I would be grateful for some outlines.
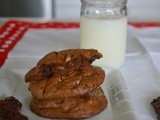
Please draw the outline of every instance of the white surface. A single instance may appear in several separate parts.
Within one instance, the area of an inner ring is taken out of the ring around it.
[[[128,0],[128,17],[129,21],[134,22],[159,22],[160,18],[160,1],[158,0]]]
[[[137,29],[129,27],[128,31],[127,48],[127,53],[126,60],[121,70],[124,80],[126,84],[132,100],[133,102],[133,106],[141,120],[156,120],[156,115],[150,103],[152,100],[160,95],[160,33],[160,28],[155,28]],[[23,69],[25,66],[32,67],[36,64],[37,60],[39,59],[47,53],[53,50],[58,50],[72,48],[79,48],[80,42],[80,36],[79,29],[54,30],[52,29],[34,30],[32,29],[27,32],[22,39],[10,53],[8,58],[2,69],[9,68],[7,67],[14,68],[18,67]]]
[[[45,13],[46,18],[51,19],[52,17],[52,11],[53,13],[52,9],[53,10],[52,6],[53,8],[52,4],[52,0],[43,0],[42,3],[45,7],[44,11],[44,15]]]
[[[104,111],[97,115],[91,118],[86,119],[89,120],[107,120],[105,119],[114,120],[124,120],[128,120],[128,118],[131,120],[139,120],[138,117],[137,113],[134,108],[132,99],[130,97],[127,88],[123,79],[119,71],[115,70],[116,71],[111,71],[106,78],[103,84],[101,85],[103,89],[108,100],[108,106]],[[36,115],[30,111],[29,104],[32,98],[31,94],[28,89],[28,83],[25,83],[24,76],[26,73],[30,68],[19,68],[17,65],[17,67],[13,69],[9,68],[2,71],[1,70],[0,81],[0,98],[2,99],[8,96],[13,96],[19,100],[23,104],[21,112],[29,118],[29,120],[47,120],[46,118],[40,117]]]
[[[81,17],[81,21],[80,28],[81,29],[80,33],[81,43],[80,47],[83,48],[95,48],[100,51],[103,55],[103,58],[95,62],[96,65],[100,65],[104,67],[111,68],[120,68],[124,62],[125,56],[126,47],[127,25],[127,18],[125,17],[117,19],[109,20],[105,19],[96,19],[88,18],[84,16],[85,17]]]
[[[55,16],[56,18],[65,19],[63,18],[68,19],[79,19],[80,13],[80,9],[81,5],[80,0],[55,0]]]

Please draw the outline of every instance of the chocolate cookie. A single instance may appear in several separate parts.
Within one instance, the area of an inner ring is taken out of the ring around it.
[[[35,81],[41,80],[46,78],[50,78],[52,75],[57,74],[62,74],[68,72],[73,72],[74,70],[83,68],[85,66],[91,65],[92,62],[96,59],[98,59],[102,57],[102,54],[97,51],[98,50],[92,49],[68,49],[70,50],[65,50],[58,52],[54,51],[46,55],[38,62],[36,67],[32,70],[27,73],[25,77],[25,80],[26,82]]]
[[[44,101],[42,100],[38,100],[34,98],[32,100],[30,104],[30,107],[32,111],[38,115],[49,118],[56,119],[78,119],[91,117],[101,112],[107,107],[108,103],[108,102],[101,88],[98,88],[98,89],[83,96],[79,96],[67,98],[62,99],[48,100]]]
[[[29,87],[29,89],[34,97],[37,99],[55,99],[60,98],[77,96],[85,94],[94,90],[100,85],[103,83],[105,77],[105,73],[104,70],[99,67],[93,66],[86,66],[84,67],[71,72],[67,72],[62,74],[53,74],[50,78],[46,78],[41,80],[35,81],[34,80],[30,82]],[[34,67],[33,69],[33,73],[34,71]]]
[[[37,65],[48,64],[55,63],[55,64],[59,63],[64,64],[62,63],[68,62],[77,57],[78,56],[82,56],[86,58],[88,58],[86,59],[92,63],[95,59],[100,59],[102,56],[102,54],[95,49],[69,49],[67,50],[63,50],[58,52],[54,51],[46,55],[39,61]]]

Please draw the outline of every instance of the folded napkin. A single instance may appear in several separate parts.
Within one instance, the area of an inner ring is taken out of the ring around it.
[[[160,33],[160,28],[158,27],[144,28],[138,29],[133,27],[129,27],[128,41],[127,50],[128,50],[125,64],[124,65],[121,70],[122,73],[127,85],[133,99],[135,103],[135,107],[139,114],[141,120],[156,120],[156,115],[154,110],[150,103],[153,99],[158,97],[159,95],[160,97]]]

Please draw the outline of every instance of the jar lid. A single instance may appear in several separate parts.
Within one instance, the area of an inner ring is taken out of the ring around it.
[[[127,3],[127,0],[81,0],[81,2],[84,2],[94,4],[120,4]]]

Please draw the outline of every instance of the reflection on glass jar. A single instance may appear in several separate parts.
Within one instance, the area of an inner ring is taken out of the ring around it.
[[[95,64],[103,67],[110,68],[120,68],[124,62],[125,61],[126,45],[127,22],[127,15],[126,0],[81,0],[82,5],[81,6],[81,18],[80,23],[81,43],[81,48],[92,48],[97,49],[103,54],[103,58],[100,60],[95,61]]]

